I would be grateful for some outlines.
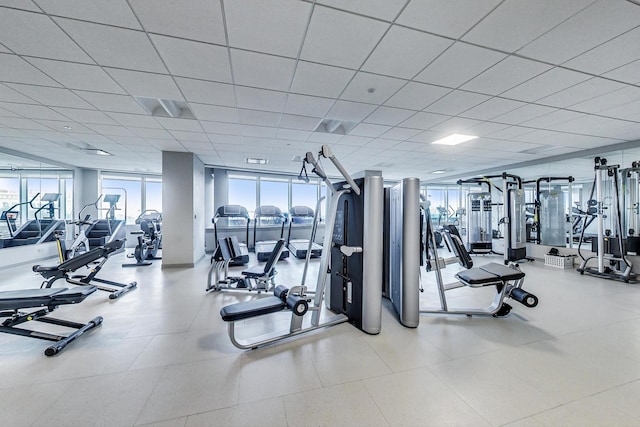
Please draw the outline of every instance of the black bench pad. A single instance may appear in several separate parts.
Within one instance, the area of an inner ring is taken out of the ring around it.
[[[470,285],[489,285],[501,282],[506,282],[523,278],[526,275],[522,272],[496,263],[489,263],[489,264],[463,271],[455,275],[462,281]]]
[[[89,295],[98,289],[94,286],[84,286],[72,289],[64,288],[55,288],[33,289],[9,291],[0,292],[0,310],[16,310],[24,308],[29,308],[77,303],[82,301]]]
[[[260,277],[265,276],[264,266],[258,265],[257,265],[243,271],[242,272],[241,274],[247,277],[252,278],[256,278]]]
[[[263,315],[281,311],[286,308],[286,304],[279,298],[275,296],[270,296],[262,298],[234,304],[223,307],[220,311],[223,320],[227,322],[242,320]]]

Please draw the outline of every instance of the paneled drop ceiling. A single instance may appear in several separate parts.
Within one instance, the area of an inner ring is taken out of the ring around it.
[[[175,0],[159,2],[155,0],[0,0],[0,147],[72,166],[128,171],[161,172],[161,150],[194,152],[206,165],[297,173],[300,165],[291,159],[328,143],[349,170],[382,169],[389,179],[415,175],[426,180],[440,180],[484,170],[518,168],[524,163],[609,146],[640,140],[640,7],[626,0],[316,0]],[[172,100],[192,111],[176,118],[153,115],[135,99],[140,97]],[[346,135],[314,131],[324,118],[352,123]],[[454,147],[430,144],[451,133],[475,134],[480,138]],[[247,157],[269,159],[266,166],[246,165]],[[90,154],[87,149],[102,149],[114,155],[107,158]],[[443,175],[432,175],[433,170],[446,170]]]

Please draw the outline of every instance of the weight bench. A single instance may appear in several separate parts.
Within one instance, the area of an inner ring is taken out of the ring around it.
[[[0,318],[6,318],[0,325],[0,332],[52,341],[56,343],[45,350],[45,356],[52,356],[60,352],[70,343],[88,331],[102,324],[103,318],[99,316],[84,324],[53,318],[47,316],[61,305],[80,303],[89,295],[96,291],[96,286],[86,286],[82,288],[70,289],[66,288],[52,289],[35,289],[8,291],[0,291]],[[62,326],[77,330],[66,336],[20,328],[16,326],[28,321],[35,321]],[[30,312],[24,312],[19,310],[37,308],[40,309]]]
[[[109,292],[109,299],[115,299],[135,288],[138,283],[134,281],[126,284],[94,277],[99,273],[111,254],[122,248],[124,244],[124,240],[115,240],[113,241],[76,256],[55,266],[49,266],[35,265],[32,267],[33,271],[39,273],[46,279],[41,286],[43,288],[51,288],[54,282],[60,279],[64,278],[68,283],[81,286],[94,286],[98,289]],[[69,275],[82,267],[90,268],[90,272],[87,276],[77,275]],[[97,266],[90,267],[88,266],[94,262],[98,262]]]
[[[223,321],[229,322],[228,333],[233,344],[240,349],[252,349],[284,339],[316,328],[301,329],[302,323],[302,317],[306,314],[309,309],[309,301],[305,298],[306,287],[302,286],[297,286],[290,289],[282,285],[278,285],[274,290],[274,295],[234,304],[223,307],[220,312]],[[291,309],[292,315],[290,331],[288,333],[269,338],[264,340],[247,344],[239,342],[235,336],[235,322],[282,311]],[[341,318],[340,323],[346,321]]]
[[[228,264],[235,258],[235,254],[239,253],[240,249],[237,238],[233,236],[219,239],[217,248],[212,258],[212,265],[209,271],[208,278],[208,282],[206,291],[226,289],[243,290],[251,291],[255,290],[259,293],[262,291],[267,291],[275,287],[276,263],[284,249],[285,245],[284,239],[279,239],[276,243],[265,265],[255,265],[241,272],[242,277],[228,277]],[[220,276],[225,277],[220,280]]]

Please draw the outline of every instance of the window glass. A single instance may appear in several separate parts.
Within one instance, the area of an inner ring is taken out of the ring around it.
[[[305,206],[310,208],[315,211],[318,198],[318,183],[292,183],[291,194],[291,206]],[[313,218],[292,218],[293,224],[305,224],[312,223]]]
[[[64,219],[72,219],[73,215],[73,182],[74,182],[72,178],[67,178],[63,180],[64,182],[63,186],[64,190]]]
[[[256,206],[256,181],[254,178],[244,177],[229,177],[228,182],[228,204],[235,205],[239,205],[245,207],[248,211],[250,218],[253,218]],[[241,219],[234,220],[229,220],[229,225],[246,225],[245,221]]]
[[[145,182],[145,210],[157,210],[158,212],[162,212],[162,182],[160,181],[146,179]]]
[[[285,216],[288,216],[288,205],[289,207],[288,198],[288,191],[289,185],[288,181],[275,181],[260,179],[260,206],[271,205],[280,208]],[[262,218],[261,216],[259,225],[276,224],[280,224],[281,220],[274,218]]]
[[[34,200],[33,205],[36,209],[34,209],[29,205],[27,209],[27,214],[29,219],[34,219],[34,215],[37,209],[46,203],[41,201],[41,198],[47,193],[59,194],[59,182],[57,178],[45,178],[41,179],[37,178],[27,178],[27,201],[30,200],[39,193],[38,197]],[[54,203],[55,210],[53,215],[59,218],[60,212],[59,213],[60,199]],[[39,218],[48,217],[49,215],[49,210],[39,212]]]
[[[110,207],[109,203],[103,202],[106,195],[120,195],[120,198],[116,205],[115,213],[115,219],[121,220],[126,219],[126,224],[134,224],[136,219],[141,214],[141,178],[137,177],[115,178],[108,177],[102,179],[102,194],[100,218],[105,218]]]
[[[446,194],[446,190],[440,189],[431,188],[427,188],[427,199],[430,203],[430,212],[432,221],[434,225],[440,225],[446,222],[448,211],[447,207]]]
[[[16,204],[20,203],[20,182],[19,178],[0,178],[0,212],[4,212]],[[9,234],[8,226],[6,220],[0,221],[0,234],[5,235]],[[19,212],[19,208],[14,209],[18,214],[9,214],[9,219],[13,218],[18,221],[21,220],[18,218]]]

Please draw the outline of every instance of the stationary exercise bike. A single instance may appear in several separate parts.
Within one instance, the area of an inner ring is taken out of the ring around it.
[[[149,260],[156,260],[162,258],[157,256],[158,249],[161,249],[162,241],[162,233],[161,229],[162,219],[162,214],[156,210],[146,210],[138,216],[135,222],[140,226],[141,231],[132,232],[131,234],[137,235],[138,242],[134,250],[134,253],[127,256],[129,258],[135,258],[136,263],[122,264],[123,267],[127,267],[148,266],[152,264]]]

